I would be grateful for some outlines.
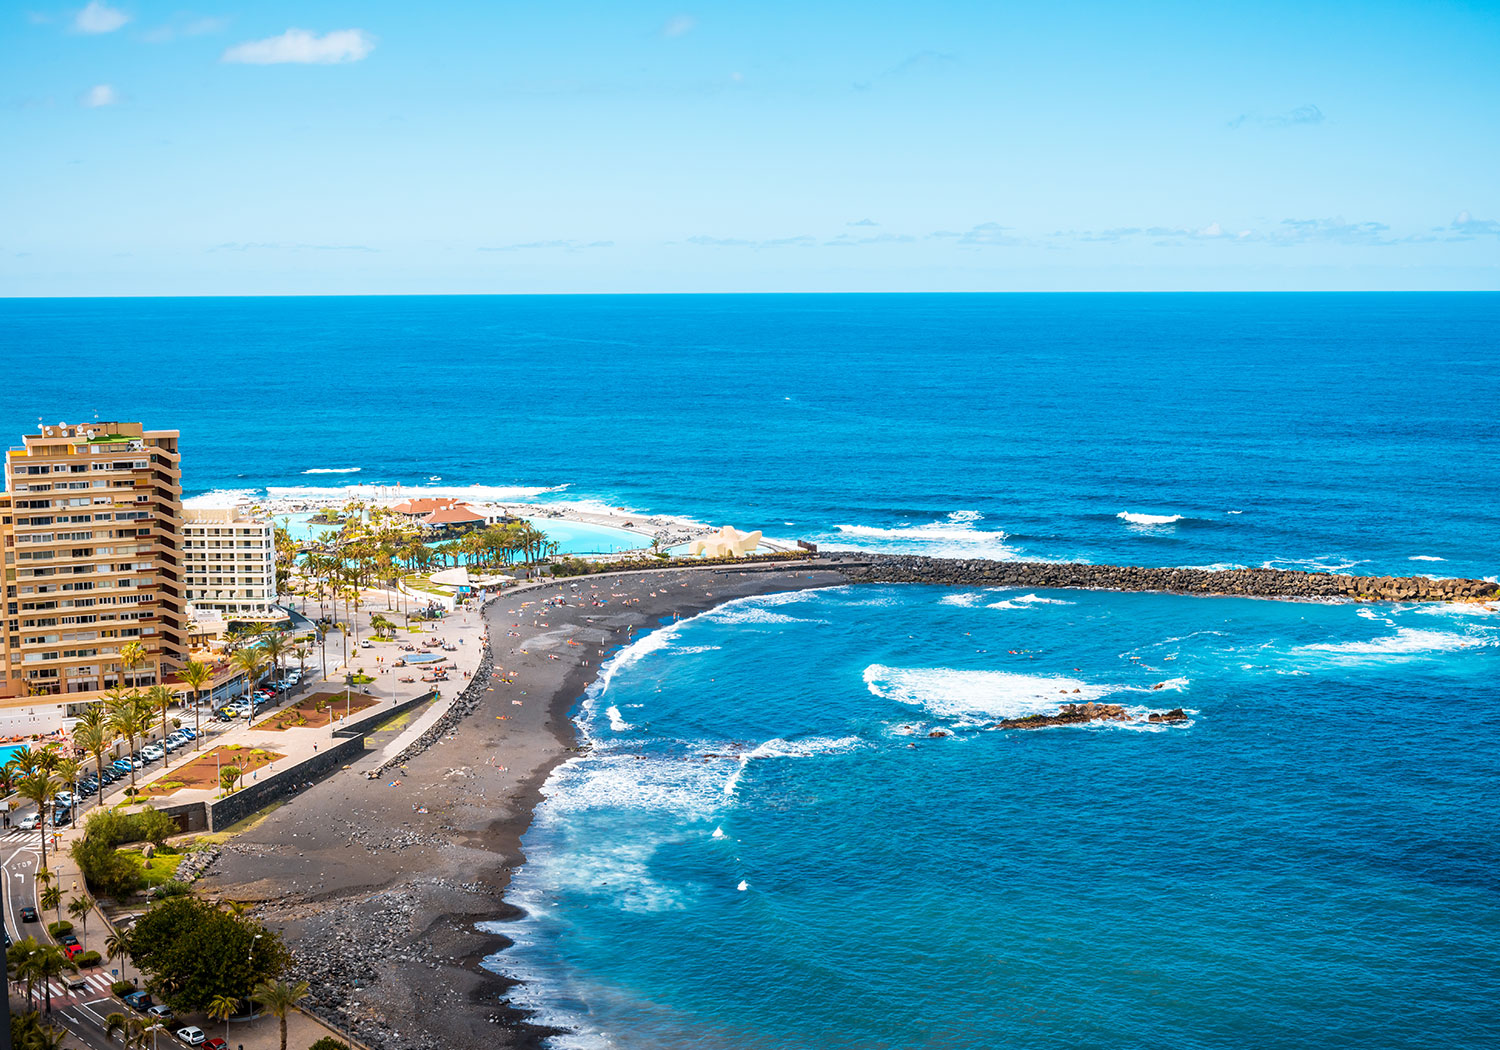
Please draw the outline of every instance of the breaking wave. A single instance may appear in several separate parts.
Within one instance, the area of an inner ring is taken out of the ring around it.
[[[345,468],[312,468],[302,471],[303,474],[317,475],[318,474],[347,474],[360,472],[363,469],[359,467],[349,467]]]
[[[1181,521],[1186,520],[1186,516],[1178,514],[1168,515],[1158,515],[1130,512],[1118,512],[1115,517],[1132,525],[1145,526],[1160,526],[1174,524]]]
[[[961,720],[1010,718],[1053,711],[1060,703],[1097,701],[1117,690],[1117,686],[1092,684],[1065,676],[1032,676],[1007,672],[942,668],[896,668],[872,663],[864,669],[863,678],[869,692],[876,697],[922,708],[935,717]]]
[[[984,530],[975,526],[984,518],[978,511],[962,510],[950,513],[945,518],[921,524],[903,523],[890,527],[844,524],[835,526],[838,539],[823,545],[831,549],[902,549],[937,557],[979,557],[998,560],[1014,559],[1020,555],[1016,547],[1005,543],[1008,534],[1001,530]]]

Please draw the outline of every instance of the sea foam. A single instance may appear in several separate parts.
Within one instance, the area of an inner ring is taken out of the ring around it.
[[[1174,524],[1181,521],[1186,520],[1184,515],[1177,514],[1167,515],[1159,515],[1131,512],[1118,512],[1115,517],[1132,525],[1143,526],[1160,526]]]
[[[1096,701],[1117,690],[1118,686],[1093,684],[1065,676],[1034,676],[1007,672],[945,668],[898,668],[873,663],[864,669],[863,678],[869,692],[880,698],[922,708],[938,718],[985,719],[1010,718],[1051,711],[1062,703]]]

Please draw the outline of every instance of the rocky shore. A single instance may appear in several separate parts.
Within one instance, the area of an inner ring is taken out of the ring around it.
[[[944,559],[910,555],[872,555],[829,555],[828,563],[839,568],[851,582],[914,583],[961,586],[993,586],[1035,588],[1078,588],[1295,599],[1340,599],[1415,601],[1472,601],[1500,598],[1500,584],[1475,579],[1432,579],[1425,577],[1377,577],[1257,568],[1221,570],[967,559]]]

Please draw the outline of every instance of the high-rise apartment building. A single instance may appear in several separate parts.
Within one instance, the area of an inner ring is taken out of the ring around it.
[[[5,492],[0,495],[0,550],[3,554],[4,616],[0,620],[0,725],[24,730],[23,710],[49,729],[114,687],[144,687],[162,681],[187,656],[187,598],[183,581],[181,483],[178,431],[145,431],[140,423],[96,422],[92,424],[44,426],[8,452],[5,461]]]

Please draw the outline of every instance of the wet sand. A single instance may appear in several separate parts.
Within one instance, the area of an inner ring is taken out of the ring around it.
[[[493,676],[476,683],[478,707],[428,750],[373,781],[363,775],[379,763],[373,751],[363,761],[316,784],[234,839],[199,888],[207,895],[258,902],[257,915],[284,934],[314,992],[309,1006],[376,1049],[534,1047],[548,1034],[499,1001],[508,984],[478,964],[509,942],[475,929],[475,924],[508,916],[503,897],[512,871],[524,861],[520,843],[548,775],[575,748],[570,712],[611,652],[675,616],[690,616],[733,598],[846,583],[840,572],[816,565],[802,568],[679,569],[583,578],[510,593],[491,602],[485,612]]]

